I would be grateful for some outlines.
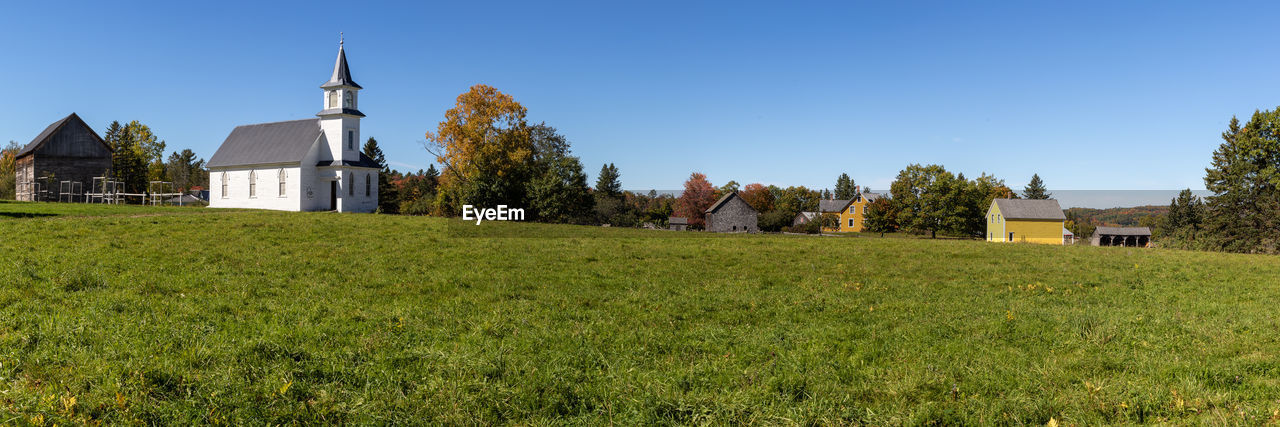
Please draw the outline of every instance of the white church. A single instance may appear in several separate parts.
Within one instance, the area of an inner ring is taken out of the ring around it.
[[[324,108],[312,119],[245,125],[235,128],[207,163],[210,174],[210,207],[245,208],[300,211],[374,212],[378,205],[378,183],[379,165],[361,152],[360,121],[365,115],[358,110],[357,93],[363,88],[353,81],[341,42],[332,77],[320,87],[324,92]]]

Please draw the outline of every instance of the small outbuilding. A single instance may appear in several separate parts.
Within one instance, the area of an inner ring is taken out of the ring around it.
[[[740,197],[737,191],[727,193],[705,211],[706,230],[713,232],[742,232],[755,233],[759,231],[758,224],[758,212]]]
[[[53,123],[20,150],[15,157],[15,173],[16,199],[23,201],[80,201],[86,192],[92,191],[94,178],[109,176],[112,165],[112,148],[76,114],[72,114]]]
[[[1065,227],[1063,229],[1063,245],[1071,245],[1075,243],[1075,235]]]
[[[673,217],[669,217],[668,224],[668,229],[675,231],[688,231],[688,222],[687,218],[683,217]]]
[[[806,224],[817,219],[819,214],[818,212],[800,212],[793,220],[793,226],[801,226]]]
[[[1091,239],[1091,245],[1098,246],[1149,247],[1151,238],[1151,231],[1149,227],[1097,227]]]

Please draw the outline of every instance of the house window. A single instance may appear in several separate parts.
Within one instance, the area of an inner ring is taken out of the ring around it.
[[[370,194],[371,178],[371,174],[367,174],[366,176],[365,189],[365,195],[367,198]]]
[[[249,198],[256,198],[256,171],[251,171],[249,175]]]
[[[286,190],[287,174],[285,169],[281,168],[278,173],[278,177],[279,181],[278,186],[278,197],[286,197]]]
[[[228,198],[228,177],[226,172],[221,172],[221,198]]]
[[[354,148],[354,131],[352,130],[348,130],[347,139],[348,150],[353,150]]]
[[[354,194],[354,174],[348,174],[348,179],[349,185],[347,186],[348,190],[349,196],[353,196]]]
[[[849,218],[848,221],[848,226],[852,228],[855,227],[855,218]]]

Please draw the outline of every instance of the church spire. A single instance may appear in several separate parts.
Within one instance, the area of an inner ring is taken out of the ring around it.
[[[338,54],[333,73],[329,81],[322,85],[321,88],[349,87],[357,89],[363,89],[352,78],[347,62],[344,47],[344,42],[343,37],[340,32],[340,45]]]

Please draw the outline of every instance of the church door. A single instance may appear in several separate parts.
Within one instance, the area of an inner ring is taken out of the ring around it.
[[[330,192],[330,211],[337,211],[337,199],[338,187],[336,181],[330,181],[331,185]]]

